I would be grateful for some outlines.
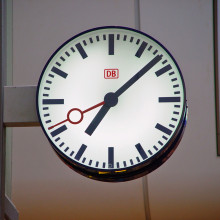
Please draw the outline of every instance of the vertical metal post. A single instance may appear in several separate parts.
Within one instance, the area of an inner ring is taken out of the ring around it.
[[[140,30],[140,1],[138,0],[134,0],[134,9],[135,23],[135,29]]]
[[[220,15],[217,13],[220,12],[220,1],[218,0],[213,0],[213,11],[214,31],[214,58],[215,86],[215,94],[216,120],[217,140],[217,156],[220,156],[220,71],[219,73],[220,69]]]
[[[0,17],[1,15],[0,22],[0,72],[0,220],[4,220],[5,204],[5,129],[3,125],[3,101],[4,95],[5,73],[5,0],[0,0]]]
[[[144,200],[145,216],[146,220],[151,220],[150,209],[149,202],[148,185],[148,181],[147,176],[143,176],[145,177],[142,177],[143,195]],[[135,23],[135,29],[139,30],[141,29],[140,16],[140,0],[134,0],[134,7]]]
[[[6,9],[5,16],[6,21],[5,23],[7,24],[5,28],[6,49],[6,56],[5,54],[6,59],[5,64],[6,68],[5,79],[5,85],[8,86],[12,86],[13,76],[12,72],[13,70],[13,59],[12,61],[13,55],[12,56],[13,51],[13,47],[12,49],[13,44],[12,40],[13,36],[13,4],[12,0],[7,0],[5,5]],[[12,178],[12,128],[8,128],[4,123],[5,128],[6,126],[5,137],[6,158],[5,165],[5,193],[8,197],[9,199],[11,198]],[[4,105],[4,113],[5,111],[5,103]],[[5,96],[5,89],[4,91],[4,98]]]

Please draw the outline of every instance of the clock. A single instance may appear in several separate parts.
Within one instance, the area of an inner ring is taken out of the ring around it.
[[[174,58],[163,45],[152,37],[142,32],[126,27],[108,26],[110,27],[100,27],[83,32],[73,37],[60,46],[49,59],[42,72],[39,81],[37,91],[37,109],[39,120],[45,134],[58,156],[70,167],[79,173],[93,179],[110,182],[125,181],[134,179],[147,174],[154,170],[167,160],[176,148],[183,134],[187,116],[186,92],[182,74]]]

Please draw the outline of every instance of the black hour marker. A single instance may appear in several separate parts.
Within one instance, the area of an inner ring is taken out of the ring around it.
[[[152,154],[151,150],[148,150],[148,152],[151,156]]]
[[[169,135],[173,132],[171,130],[162,125],[158,123],[157,123],[155,127],[157,129],[163,132],[168,135]]]
[[[92,163],[92,160],[90,160],[89,163],[90,167]]]
[[[70,48],[73,53],[75,52],[74,48],[72,47]]]
[[[140,143],[136,144],[135,146],[142,158],[144,161],[147,157],[147,156],[143,148]]]
[[[136,157],[138,164],[140,161],[139,157]]]
[[[50,88],[48,87],[44,87],[45,90],[50,90]]]
[[[51,84],[52,84],[52,81],[46,80],[46,83]]]
[[[59,104],[64,104],[64,99],[43,99],[42,102],[42,104],[48,105]]]
[[[47,107],[43,107],[43,110],[48,110],[50,108]]]
[[[108,168],[114,168],[114,147],[109,147],[108,150]]]
[[[73,150],[70,154],[71,157],[74,153],[74,152]]]
[[[96,35],[96,40],[99,41],[100,40],[98,35],[97,37]]]
[[[123,41],[126,41],[127,37],[127,35],[124,35]]]
[[[75,45],[78,51],[82,57],[84,59],[88,57],[88,56],[84,49],[80,43],[79,43]]]
[[[133,42],[134,37],[131,37],[130,40],[130,42]]]
[[[99,163],[98,161],[97,161],[95,166],[98,167]]]
[[[133,160],[131,158],[130,161],[131,165],[133,165]]]
[[[64,78],[66,78],[68,74],[61,70],[55,67],[52,67],[51,71]]]
[[[103,162],[103,168],[105,168],[105,162]]]
[[[177,79],[178,78],[174,78],[170,80],[173,82],[177,80]]]
[[[175,108],[180,108],[180,105],[174,105]]]
[[[76,160],[80,160],[80,159],[82,156],[87,147],[86,145],[82,144],[82,145],[78,151],[75,157]]]
[[[108,54],[110,55],[114,55],[114,34],[109,34],[109,46],[108,44],[109,48],[108,47],[109,50]]]
[[[159,70],[154,73],[158,76],[156,77],[158,77],[165,73],[171,69],[172,69],[171,65],[169,64],[165,66]]]
[[[50,74],[48,74],[49,77],[54,78],[54,75]]]
[[[63,151],[67,152],[69,148],[70,147],[65,147],[67,148]]]
[[[117,34],[117,40],[120,40],[120,34]]]
[[[175,84],[177,85],[173,85],[173,88],[175,88],[179,87],[179,84]]]
[[[91,44],[92,42],[93,44],[93,39],[91,38],[89,38]]]
[[[169,74],[170,76],[174,74],[174,72],[170,72]]]
[[[147,45],[148,44],[144,41],[143,41],[136,53],[135,56],[139,58],[140,58],[144,51]]]
[[[106,35],[104,34],[103,36],[103,40],[106,40]]]
[[[50,121],[52,120],[47,120],[46,122],[47,124],[52,122]]]
[[[159,102],[180,102],[180,97],[159,97]]]
[[[85,163],[86,158],[84,157],[82,161],[82,163]]]
[[[116,164],[117,168],[120,168],[120,165],[118,161]]]
[[[139,38],[136,42],[137,46],[140,42],[140,39]]]
[[[66,125],[64,125],[51,132],[51,136],[53,137],[65,131],[66,129],[67,131],[67,129]]]
[[[49,114],[44,114],[44,117],[47,117],[51,114],[47,113]]]

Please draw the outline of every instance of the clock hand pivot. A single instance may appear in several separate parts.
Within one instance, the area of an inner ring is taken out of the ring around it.
[[[109,107],[115,107],[113,106],[117,105],[118,101],[118,98],[116,94],[111,92],[109,93],[107,93],[104,98],[105,105]]]

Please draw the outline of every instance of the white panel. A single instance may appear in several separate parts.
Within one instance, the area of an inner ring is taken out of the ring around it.
[[[60,161],[53,151],[40,128],[15,128],[13,132],[13,184],[12,197],[19,211],[20,219],[24,220],[35,219],[78,219],[103,219],[107,220],[118,219],[139,219],[137,220],[145,219],[142,185],[141,179],[130,182],[122,183],[104,183],[91,180],[81,176],[70,169]],[[42,70],[48,59],[58,46],[74,35],[89,28],[98,26],[115,25],[120,25],[134,27],[134,4],[133,0],[102,0],[47,0],[41,1],[17,0],[13,2],[13,20],[14,24],[13,55],[14,86],[32,85],[36,85]]]
[[[220,182],[220,159],[216,153],[215,109],[214,102],[214,83],[213,60],[213,40],[212,1],[202,0],[188,0],[184,1],[170,0],[141,0],[141,29],[160,41],[174,56],[182,71],[185,80],[189,110],[189,114],[187,127],[181,143],[176,151],[164,165],[154,172],[149,175],[149,191],[152,220],[171,220],[182,219],[193,220],[197,219],[204,220],[210,219],[215,220],[220,219],[219,205],[220,203],[220,194],[219,190]]]

